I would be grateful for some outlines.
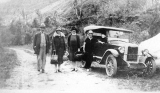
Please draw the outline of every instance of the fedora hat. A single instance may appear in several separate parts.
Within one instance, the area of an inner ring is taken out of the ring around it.
[[[90,30],[89,29],[88,34],[93,34],[93,32],[94,31]]]
[[[44,23],[40,25],[40,28],[45,28],[45,24]]]
[[[56,31],[61,31],[63,29],[61,27],[57,27]]]

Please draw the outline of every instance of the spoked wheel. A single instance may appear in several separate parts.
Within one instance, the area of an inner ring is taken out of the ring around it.
[[[116,75],[117,71],[117,61],[115,57],[111,54],[107,56],[109,57],[106,58],[106,64],[105,62],[106,68],[106,74],[110,77],[114,77],[112,76]]]
[[[156,68],[156,64],[154,59],[150,58],[148,58],[145,62],[145,63],[147,67],[144,74],[146,75],[144,76],[149,76],[149,77],[153,76],[154,72],[155,74]]]

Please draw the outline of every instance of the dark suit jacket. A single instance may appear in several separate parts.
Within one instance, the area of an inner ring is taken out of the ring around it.
[[[37,33],[34,38],[33,43],[33,48],[35,52],[35,54],[39,54],[40,50],[41,38],[41,33]],[[49,36],[46,34],[45,33],[46,45],[46,53],[49,53],[50,44],[49,40]]]

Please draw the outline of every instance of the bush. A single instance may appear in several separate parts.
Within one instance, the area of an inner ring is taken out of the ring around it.
[[[22,23],[24,22],[18,21],[13,21],[9,26],[3,27],[3,30],[1,32],[1,38],[0,36],[1,42],[5,45],[21,45],[28,44],[32,43],[32,38],[33,34],[32,36],[33,31],[31,27],[30,26],[30,25]]]

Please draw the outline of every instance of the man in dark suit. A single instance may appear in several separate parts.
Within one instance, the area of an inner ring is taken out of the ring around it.
[[[34,36],[33,47],[34,50],[36,55],[37,55],[37,62],[38,60],[37,68],[39,72],[41,69],[43,74],[45,71],[46,57],[46,55],[49,51],[49,45],[50,47],[49,40],[49,36],[44,32],[45,30],[45,25],[41,25],[40,28],[40,32],[38,33]]]

